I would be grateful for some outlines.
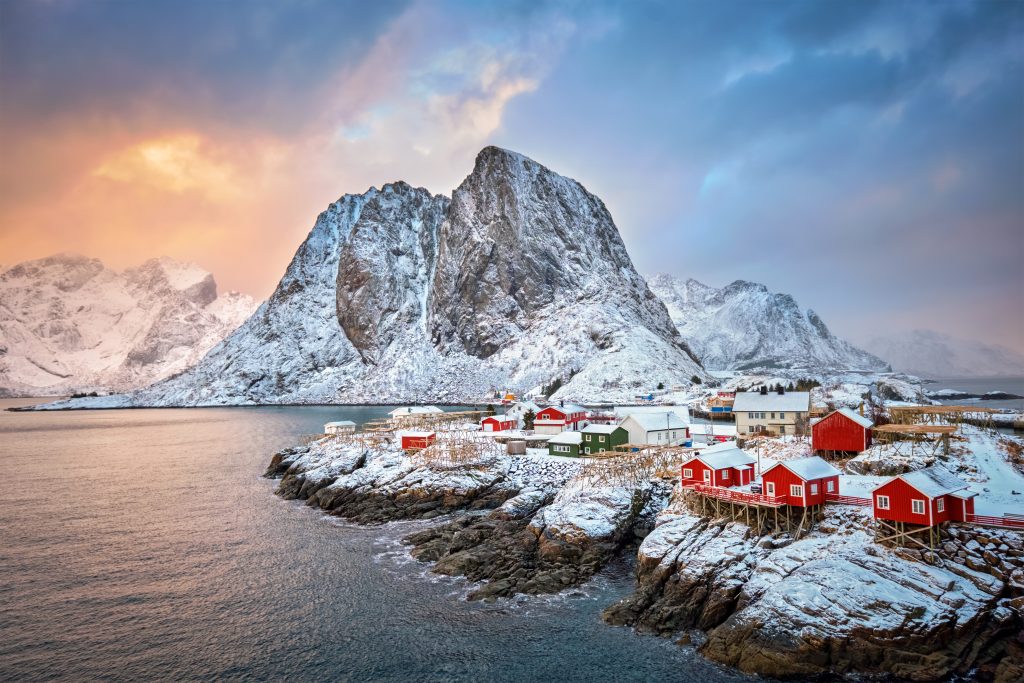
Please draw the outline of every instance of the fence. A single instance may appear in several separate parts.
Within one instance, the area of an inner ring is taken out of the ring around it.
[[[840,495],[838,494],[826,493],[825,498],[827,503],[834,503],[861,506],[871,506],[872,502],[870,498]]]
[[[978,525],[1024,530],[1024,516],[1018,515],[1007,515],[1003,517],[999,517],[982,515],[967,514],[965,517],[965,522]]]
[[[784,506],[784,500],[778,497],[745,492],[732,489],[701,484],[694,484],[683,487],[704,495],[727,501],[748,504],[771,506]]]

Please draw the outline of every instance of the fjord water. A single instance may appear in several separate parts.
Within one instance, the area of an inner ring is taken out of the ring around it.
[[[620,563],[569,596],[532,598],[486,604],[465,602],[466,583],[432,576],[397,543],[415,524],[368,528],[349,525],[273,495],[274,482],[260,478],[271,454],[332,419],[369,420],[388,408],[269,407],[178,410],[143,410],[36,413],[0,412],[0,454],[5,480],[0,500],[0,680],[164,680],[201,679],[559,681],[741,680],[673,642],[602,624],[600,609],[629,592],[633,584],[630,567]],[[25,401],[0,401],[2,409]]]

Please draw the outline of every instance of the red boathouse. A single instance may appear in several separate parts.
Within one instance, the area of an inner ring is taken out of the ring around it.
[[[695,452],[693,457],[683,463],[681,467],[682,485],[704,484],[712,486],[729,487],[749,484],[753,479],[755,459],[733,444],[723,444]]]
[[[436,432],[407,431],[401,435],[401,449],[406,450],[421,449],[426,448],[436,442]]]
[[[872,493],[873,517],[877,519],[930,527],[949,521],[966,521],[968,515],[974,515],[974,498],[976,494],[967,489],[968,485],[942,467],[934,466],[924,469],[899,475],[876,488]]]
[[[481,420],[481,429],[485,432],[498,432],[516,429],[517,421],[504,415],[499,416],[490,416],[486,417]]]
[[[791,506],[806,507],[821,505],[826,502],[826,494],[839,494],[838,476],[841,472],[817,455],[805,458],[776,463],[762,473],[763,495],[777,498]]]
[[[839,408],[812,425],[812,447],[815,452],[846,452],[859,453],[868,449],[871,445],[871,430],[873,423],[867,418],[848,408]]]

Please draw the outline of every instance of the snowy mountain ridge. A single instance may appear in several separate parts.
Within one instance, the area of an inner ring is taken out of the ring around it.
[[[692,279],[683,280],[667,274],[658,274],[648,279],[651,290],[662,299],[681,335],[708,370],[750,370],[783,368],[836,371],[845,370],[881,371],[886,369],[886,362],[833,335],[821,318],[812,310],[802,310],[791,295],[770,292],[765,285],[739,280],[719,289]]]
[[[980,341],[960,338],[930,330],[919,329],[897,334],[874,337],[865,344],[867,348],[890,361],[895,369],[928,378],[975,377],[1005,377],[1024,376],[1024,354],[1002,346],[984,343]]]
[[[0,275],[0,392],[10,395],[53,395],[89,391],[124,391],[138,388],[181,371],[197,361],[251,313],[256,304],[249,296],[232,292],[219,296],[213,276],[197,266],[165,258],[152,259],[138,267],[119,272],[106,268],[100,260],[72,254],[60,254],[7,267]]]
[[[132,394],[76,405],[209,405],[279,403],[326,403],[459,402],[479,399],[496,387],[524,393],[555,381],[564,383],[554,396],[579,400],[622,400],[651,389],[653,383],[682,384],[707,375],[681,338],[665,308],[636,271],[606,206],[577,182],[561,176],[522,155],[492,146],[479,152],[473,170],[449,198],[398,182],[339,199],[320,215],[271,297],[242,325],[189,371]]]

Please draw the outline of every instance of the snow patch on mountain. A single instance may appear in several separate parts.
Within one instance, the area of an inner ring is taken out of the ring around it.
[[[692,279],[683,280],[666,274],[658,274],[648,280],[651,288],[663,301],[682,336],[709,370],[731,370],[798,369],[838,371],[855,370],[881,371],[886,369],[886,362],[833,335],[821,318],[812,310],[802,310],[791,295],[770,292],[764,285],[743,281],[736,281],[723,288],[714,288]]]
[[[884,336],[876,336],[865,344],[868,349],[889,361],[894,369],[929,378],[1019,376],[1024,376],[1024,354],[1002,346],[984,343],[978,340],[960,338],[934,331],[917,329],[912,331]]]
[[[106,268],[99,260],[71,254],[62,254],[14,265],[0,273],[0,391],[8,395],[53,395],[89,391],[124,391],[141,387],[190,367],[252,312],[256,304],[249,296],[232,292],[219,296],[214,277],[197,266],[163,258],[150,260],[138,267],[119,272]]]

